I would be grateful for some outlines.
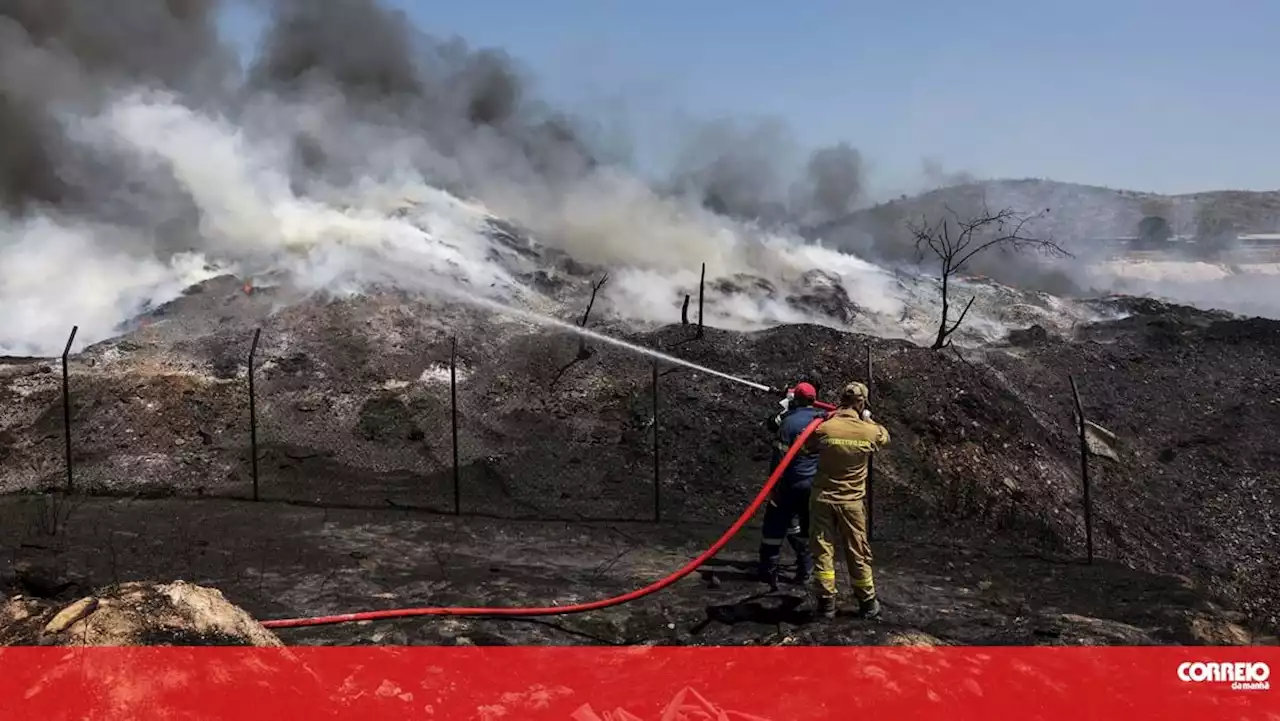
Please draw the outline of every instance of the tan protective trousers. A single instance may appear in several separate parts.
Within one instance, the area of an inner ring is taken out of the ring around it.
[[[821,597],[832,598],[836,596],[836,553],[842,551],[851,578],[855,597],[860,603],[876,597],[871,564],[872,554],[868,540],[864,501],[836,504],[815,500],[811,502],[810,533],[810,546],[814,561],[814,582]]]

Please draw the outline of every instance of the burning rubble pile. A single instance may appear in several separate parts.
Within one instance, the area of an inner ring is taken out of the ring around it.
[[[653,506],[653,427],[659,428],[661,511],[667,522],[724,523],[756,492],[770,451],[761,424],[777,400],[682,367],[660,367],[660,416],[653,418],[650,359],[589,341],[590,356],[579,360],[579,339],[477,309],[391,293],[276,306],[277,288],[259,285],[247,296],[238,280],[211,281],[157,312],[150,324],[73,356],[71,369],[77,485],[89,493],[154,497],[243,497],[250,489],[245,378],[248,347],[258,323],[263,329],[257,368],[259,462],[264,499],[347,507],[452,509],[449,361],[457,334],[461,488],[463,512],[515,518],[645,519]],[[878,538],[1078,557],[1084,540],[1069,375],[1078,378],[1090,419],[1117,435],[1120,461],[1098,467],[1094,536],[1100,556],[1150,570],[1183,572],[1251,611],[1256,622],[1274,624],[1275,519],[1271,512],[1280,406],[1274,363],[1276,322],[1234,320],[1194,310],[1119,298],[1100,302],[1094,312],[1122,317],[1077,328],[1030,329],[980,351],[931,351],[906,341],[854,334],[821,325],[792,325],[751,333],[670,325],[652,331],[631,329],[614,317],[590,324],[634,343],[773,385],[803,376],[814,380],[823,394],[862,373],[868,345],[875,360],[873,406],[894,437],[894,448],[877,465]],[[6,369],[0,442],[6,492],[38,490],[62,484],[60,379],[41,361],[26,361]],[[1217,525],[1187,524],[1177,483],[1193,476]],[[1185,401],[1187,387],[1198,388],[1194,410],[1205,430],[1196,434],[1158,414]],[[714,294],[765,285],[742,277],[708,289]]]

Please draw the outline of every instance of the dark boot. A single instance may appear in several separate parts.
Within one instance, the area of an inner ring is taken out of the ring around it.
[[[808,541],[807,536],[796,535],[788,537],[788,541],[796,555],[797,563],[796,571],[792,581],[797,585],[803,586],[808,582],[811,576],[813,567],[813,559],[808,547]]]
[[[775,591],[779,589],[779,573],[777,547],[762,547],[757,570],[757,577],[760,582],[769,584],[772,590]],[[764,549],[768,548],[768,552]]]
[[[801,586],[806,586],[812,577],[813,565],[813,561],[811,556],[807,552],[797,558],[797,567],[795,575],[793,579],[794,584]]]
[[[833,619],[836,615],[836,597],[818,597],[815,607],[815,615],[818,619],[825,620]]]
[[[863,618],[872,620],[877,619],[881,616],[881,606],[877,598],[874,597],[870,599],[859,603],[859,615]]]
[[[780,586],[780,577],[779,570],[776,564],[768,567],[760,567],[758,577],[760,582],[767,583],[770,587],[771,591],[778,591]]]

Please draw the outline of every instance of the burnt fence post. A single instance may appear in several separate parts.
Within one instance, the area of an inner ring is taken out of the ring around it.
[[[253,499],[256,503],[260,498],[259,491],[259,478],[257,432],[256,407],[255,372],[255,359],[261,332],[261,327],[255,329],[249,353],[247,370],[250,420],[250,436],[251,470],[253,489]]]
[[[868,473],[866,487],[866,502],[867,532],[868,540],[874,540],[874,454],[870,454],[868,458]],[[868,406],[872,395],[873,381],[872,350],[869,343],[866,350],[866,371],[868,395]]]
[[[456,369],[457,363],[457,339],[455,334],[451,342],[450,367],[450,394],[451,416],[453,503],[455,515],[461,515],[460,488],[460,468],[459,459],[457,389]]]
[[[704,337],[704,330],[703,321],[705,276],[706,266],[705,261],[701,266],[701,272],[699,288],[698,325],[696,337],[700,339]]]
[[[62,363],[62,388],[64,419],[65,458],[67,482],[66,489],[68,493],[74,492],[74,478],[72,454],[71,415],[69,385],[69,355],[79,327],[74,325],[67,340],[61,359]]]
[[[653,483],[653,511],[654,523],[661,522],[661,478],[659,446],[659,364],[656,358],[652,365],[652,392],[653,414]]]
[[[1092,530],[1091,485],[1089,469],[1089,450],[1086,427],[1086,421],[1082,403],[1074,376],[1069,376],[1075,406],[1076,420],[1078,428],[1082,485],[1083,489],[1083,507],[1086,543],[1086,563],[1092,564],[1094,553]]]

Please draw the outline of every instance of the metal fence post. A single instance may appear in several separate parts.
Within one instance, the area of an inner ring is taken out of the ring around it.
[[[248,381],[250,420],[251,466],[253,489],[253,499],[256,503],[259,499],[259,478],[256,412],[255,371],[255,359],[260,337],[261,327],[255,329],[248,358],[248,367],[247,371]]]
[[[69,388],[69,354],[78,330],[78,326],[73,326],[62,355],[62,387],[64,419],[65,458],[67,481],[67,493],[74,491],[72,449],[71,422],[71,414]]]

